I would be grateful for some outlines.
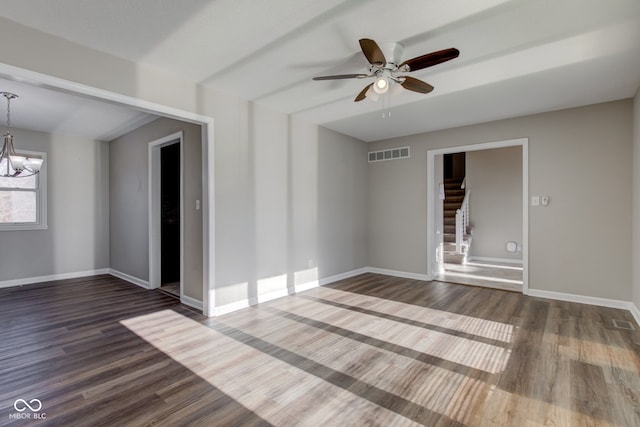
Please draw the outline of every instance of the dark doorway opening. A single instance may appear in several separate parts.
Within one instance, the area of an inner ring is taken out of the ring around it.
[[[466,153],[464,152],[458,153],[444,154],[443,159],[443,176],[446,181],[448,179],[451,180],[453,179],[462,181],[465,177],[466,173]]]
[[[181,157],[180,142],[169,145],[160,148],[160,190],[161,198],[160,202],[161,210],[161,276],[160,281],[162,289],[175,295],[180,296],[180,257],[181,227],[180,204],[181,191],[180,186],[180,172]]]

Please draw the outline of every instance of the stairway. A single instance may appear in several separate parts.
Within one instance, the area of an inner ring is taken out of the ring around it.
[[[443,259],[445,263],[458,264],[464,264],[466,260],[466,256],[471,242],[470,230],[465,230],[462,243],[462,254],[456,253],[456,212],[462,205],[465,195],[465,189],[461,188],[463,179],[454,178],[444,180],[445,194],[445,199],[443,202],[443,216],[444,228],[442,249]]]

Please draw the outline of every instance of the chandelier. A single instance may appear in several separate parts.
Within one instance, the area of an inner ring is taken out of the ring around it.
[[[29,157],[17,154],[14,149],[13,136],[10,132],[10,101],[18,97],[18,95],[7,92],[0,92],[0,95],[4,96],[7,100],[7,118],[6,122],[7,130],[4,135],[4,141],[0,155],[0,177],[24,177],[33,175],[39,172],[43,162],[43,159],[36,157]]]

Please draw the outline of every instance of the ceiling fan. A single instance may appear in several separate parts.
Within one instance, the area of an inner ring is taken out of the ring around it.
[[[375,81],[364,88],[353,101],[358,103],[367,97],[371,89],[377,94],[385,94],[392,83],[399,83],[404,89],[425,94],[431,92],[434,88],[430,84],[410,76],[397,74],[420,70],[429,67],[454,59],[459,56],[459,49],[451,48],[430,53],[400,62],[404,47],[401,43],[393,42],[383,43],[384,51],[373,39],[359,39],[361,50],[370,64],[368,73],[335,75],[314,77],[313,80],[330,80],[355,78],[360,79],[374,77]]]

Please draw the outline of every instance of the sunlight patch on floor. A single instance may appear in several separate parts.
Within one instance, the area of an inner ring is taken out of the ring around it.
[[[484,380],[448,370],[436,365],[425,363],[321,330],[257,309],[250,309],[256,317],[227,315],[215,322],[224,329],[217,331],[169,309],[121,321],[123,325],[165,354],[267,421],[275,425],[321,425],[340,421],[340,425],[420,425],[411,419],[424,420],[428,413],[440,414],[465,425],[524,425],[532,422],[542,425],[566,425],[577,417],[590,425],[610,425],[602,420],[562,407],[496,388],[490,375]],[[382,393],[388,405],[390,399],[401,403],[391,410],[376,403],[375,396]],[[280,328],[262,328],[262,335],[254,332],[256,318],[262,323],[279,323]],[[278,358],[246,340],[249,339],[277,349]],[[351,378],[345,385],[330,383],[325,375]],[[372,319],[358,320],[362,313],[354,313],[352,320],[361,325]],[[162,388],[156,393],[170,399],[172,394]],[[486,357],[477,349],[470,349],[476,358]],[[299,363],[286,362],[293,356]],[[430,343],[437,347],[444,343],[438,341]],[[306,308],[313,312],[317,303]]]
[[[512,342],[514,331],[514,326],[510,324],[462,315],[456,313],[424,307],[383,298],[360,294],[356,294],[336,289],[322,287],[315,290],[313,294],[326,299],[356,307],[370,309],[384,314],[397,316],[461,332],[508,343]]]

